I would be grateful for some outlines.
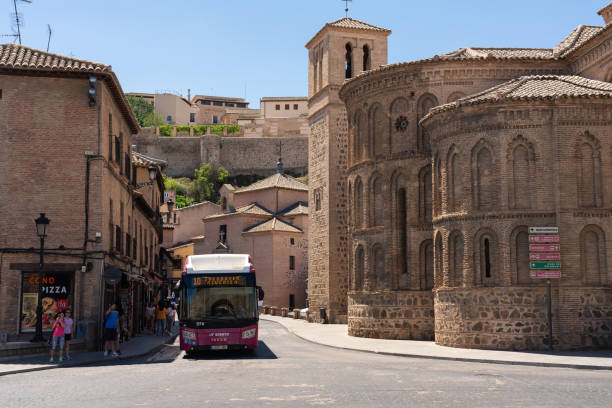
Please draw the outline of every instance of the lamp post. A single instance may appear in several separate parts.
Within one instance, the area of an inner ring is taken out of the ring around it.
[[[148,168],[150,183],[151,188],[152,192],[151,208],[154,209],[154,181],[156,177],[157,173],[157,167],[151,164]]]
[[[37,234],[40,240],[40,256],[39,265],[38,288],[38,295],[36,313],[36,321],[35,335],[31,342],[40,342],[44,341],[42,333],[42,289],[43,281],[44,259],[44,241],[47,234],[48,227],[50,220],[46,217],[44,213],[40,213],[40,217],[35,220]]]

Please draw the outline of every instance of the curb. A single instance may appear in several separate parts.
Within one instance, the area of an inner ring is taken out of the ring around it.
[[[0,377],[8,375],[31,372],[39,371],[62,368],[82,367],[108,361],[124,361],[142,357],[158,351],[168,344],[172,344],[178,336],[178,333],[173,335],[164,342],[144,352],[124,357],[120,357],[110,360],[107,358],[103,358],[82,362],[65,363],[31,368],[13,370],[0,372]]]
[[[612,370],[612,366],[597,366],[591,365],[569,364],[556,363],[536,362],[497,360],[460,357],[450,357],[400,353],[388,352],[372,350],[367,350],[348,347],[331,345],[318,342],[307,338],[293,331],[282,323],[277,321],[263,318],[262,320],[278,324],[290,333],[299,338],[312,344],[338,349],[384,355],[410,358],[429,359],[435,360],[452,361],[486,364],[512,365],[542,367],[579,369],[596,370]]]

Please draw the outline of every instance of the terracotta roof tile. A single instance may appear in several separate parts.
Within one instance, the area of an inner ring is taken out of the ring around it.
[[[548,59],[553,57],[553,49],[533,48],[492,48],[466,47],[447,53],[437,55],[427,60],[471,60],[500,59]]]
[[[251,215],[272,216],[273,214],[272,212],[257,203],[252,203],[247,205],[240,207],[231,212],[224,213],[220,214],[214,214],[204,218],[206,219],[210,219],[223,217],[227,216],[238,215]]]
[[[255,191],[272,188],[278,188],[291,190],[308,191],[308,186],[305,184],[290,176],[283,173],[275,173],[275,174],[264,179],[256,182],[248,186],[238,189],[236,193],[239,193]]]
[[[346,17],[334,21],[326,24],[326,26],[353,29],[367,30],[383,32],[390,32],[390,30],[369,24],[361,21]]]
[[[553,53],[556,57],[563,57],[567,55],[598,34],[604,29],[600,26],[591,26],[579,25],[562,41],[554,48]]]
[[[268,232],[274,231],[302,233],[303,232],[300,228],[280,219],[275,217],[270,219],[254,225],[247,228],[243,230],[243,233]]]
[[[284,216],[285,216],[308,215],[309,211],[308,207],[308,203],[300,201],[279,212],[279,215]]]
[[[147,167],[150,165],[159,165],[162,169],[167,167],[167,161],[147,156],[141,153],[136,152],[132,152],[132,156],[133,164],[139,167]]]
[[[455,109],[462,106],[509,100],[551,100],[568,97],[581,98],[612,98],[612,83],[593,80],[578,76],[564,75],[536,75],[532,76],[523,76],[509,81],[483,91],[457,100],[451,103],[432,108],[422,121],[438,113]]]
[[[17,44],[0,44],[0,67],[5,68],[30,70],[53,71],[72,72],[76,71],[83,72],[112,72],[111,66],[99,63],[64,56],[43,51]]]

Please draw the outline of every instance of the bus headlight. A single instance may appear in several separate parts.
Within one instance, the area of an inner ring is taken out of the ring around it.
[[[196,335],[194,332],[182,330],[182,336],[184,340],[196,340]]]
[[[242,332],[242,339],[249,339],[254,337],[256,333],[256,328],[254,328]]]

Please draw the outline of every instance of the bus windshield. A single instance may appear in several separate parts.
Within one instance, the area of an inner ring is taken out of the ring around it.
[[[256,319],[258,317],[256,291],[255,287],[251,286],[245,287],[184,287],[182,304],[180,316],[181,320],[202,321],[223,319],[228,320]]]

